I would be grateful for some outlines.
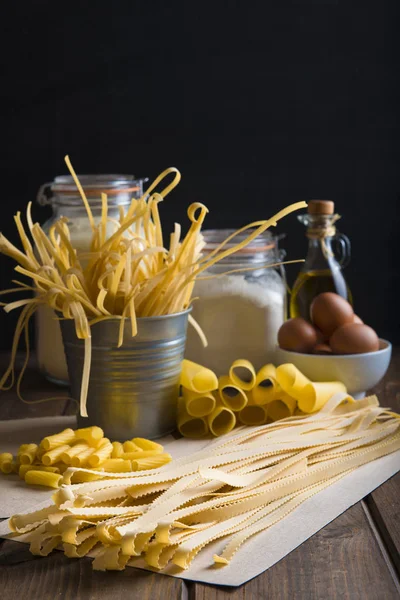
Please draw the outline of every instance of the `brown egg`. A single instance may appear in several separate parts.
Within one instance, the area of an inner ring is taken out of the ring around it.
[[[370,327],[364,324],[356,323],[351,323],[342,326],[335,331],[330,339],[330,345],[334,354],[355,354],[372,352],[379,349],[379,339],[375,331]]]
[[[279,345],[282,349],[305,353],[310,353],[317,342],[317,332],[313,326],[302,318],[297,317],[297,318],[290,319],[281,326],[278,333],[278,341]]]
[[[364,324],[364,323],[358,315],[354,315],[353,319],[353,323]]]
[[[348,323],[353,323],[354,312],[350,304],[343,298],[337,294],[330,292],[326,292],[316,296],[311,305],[310,313],[313,324],[320,329],[323,334],[330,337],[337,328]]]
[[[332,354],[332,350],[328,344],[320,343],[318,344],[316,344],[313,349],[313,354]]]

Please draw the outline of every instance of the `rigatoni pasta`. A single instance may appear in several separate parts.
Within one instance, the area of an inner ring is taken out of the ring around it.
[[[17,473],[26,483],[50,487],[58,487],[62,478],[49,476],[52,475],[61,475],[69,469],[85,468],[76,475],[70,475],[75,483],[81,483],[99,480],[99,473],[125,473],[156,468],[170,461],[170,456],[165,453],[162,444],[143,438],[136,438],[123,442],[111,442],[106,438],[98,436],[104,432],[98,426],[75,430],[67,429],[59,433],[45,438],[38,444],[23,444],[19,447],[16,458],[9,452],[0,454],[0,471],[6,474]],[[68,439],[71,445],[62,443]],[[133,450],[125,453],[124,448]],[[47,452],[43,447],[51,448]],[[38,471],[45,474],[38,476]],[[90,457],[93,467],[89,462]]]

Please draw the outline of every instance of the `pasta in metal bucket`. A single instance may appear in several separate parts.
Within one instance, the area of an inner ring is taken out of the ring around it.
[[[91,386],[96,386],[98,354],[91,337],[100,339],[103,334],[110,343],[111,328],[114,336],[110,348],[114,370],[113,402],[119,406],[110,408],[112,415],[118,414],[126,398],[122,392],[123,401],[118,399],[119,382],[118,355],[124,361],[128,351],[133,357],[136,351],[127,340],[141,337],[144,326],[140,319],[164,318],[176,321],[181,313],[200,335],[203,343],[207,342],[199,327],[187,312],[191,305],[193,288],[197,277],[215,264],[242,249],[288,214],[307,206],[305,202],[297,202],[283,209],[269,219],[251,223],[231,234],[208,254],[202,255],[204,245],[201,230],[208,208],[197,201],[188,207],[189,228],[185,236],[181,238],[181,226],[176,223],[168,242],[164,237],[158,206],[180,181],[181,175],[177,169],[169,168],[158,176],[139,199],[133,199],[127,210],[121,208],[119,220],[109,218],[107,195],[101,194],[101,219],[96,221],[82,186],[67,155],[65,160],[85,207],[91,231],[90,249],[86,256],[81,256],[73,246],[67,217],[62,217],[50,227],[48,234],[32,219],[30,203],[26,212],[27,232],[19,212],[14,218],[23,249],[17,248],[0,233],[0,252],[17,261],[16,272],[28,279],[28,283],[14,280],[16,287],[1,293],[35,294],[3,305],[6,312],[21,309],[15,332],[10,364],[0,382],[0,390],[14,383],[14,364],[20,338],[24,338],[29,353],[29,320],[40,305],[49,307],[60,315],[69,362],[76,366],[74,344],[83,367],[72,383],[75,398],[80,400],[80,418],[88,417],[87,399],[90,399],[90,412],[94,413],[95,405],[88,395]],[[204,372],[199,377],[197,372],[186,387],[196,392],[210,391],[202,388]],[[146,432],[151,438],[164,433],[165,429]],[[18,378],[17,392],[20,398],[20,384],[27,361]],[[111,220],[116,229],[108,237],[107,226]],[[152,384],[152,389],[157,390],[157,377]],[[239,242],[235,237],[243,233]],[[153,339],[155,345],[161,340]],[[164,181],[172,176],[168,184]],[[97,413],[92,422],[98,419]]]

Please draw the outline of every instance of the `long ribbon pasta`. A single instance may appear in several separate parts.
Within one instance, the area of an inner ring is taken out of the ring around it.
[[[163,569],[173,567],[187,570],[200,552],[215,540],[224,539],[224,548],[210,560],[222,566],[239,560],[247,540],[279,523],[309,498],[325,489],[361,466],[400,449],[400,416],[380,406],[374,396],[355,402],[343,391],[330,398],[321,410],[308,415],[294,416],[269,424],[232,431],[221,439],[214,440],[205,448],[185,455],[153,470],[115,473],[68,468],[63,477],[64,485],[54,493],[52,505],[29,514],[15,515],[10,519],[10,529],[17,535],[24,534],[33,554],[46,556],[58,546],[69,557],[85,556],[96,546],[93,568],[100,570],[120,570],[140,555],[152,568]],[[42,477],[62,477],[51,473],[42,473]]]

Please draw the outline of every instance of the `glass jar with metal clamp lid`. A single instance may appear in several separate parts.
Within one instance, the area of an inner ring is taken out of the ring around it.
[[[86,211],[76,186],[71,176],[58,176],[51,182],[41,186],[37,195],[37,201],[42,206],[51,205],[53,213],[51,217],[43,226],[43,230],[47,233],[52,225],[62,216],[68,218],[68,222],[72,245],[78,252],[83,254],[89,251],[92,233]],[[102,175],[77,175],[88,199],[95,221],[99,222],[101,215],[101,193],[106,193],[108,198],[108,211],[107,236],[111,235],[116,229],[121,210],[125,210],[130,205],[132,198],[140,198],[143,194],[143,185],[146,179],[136,179],[131,175],[123,175],[106,174]],[[36,350],[39,366],[41,370],[49,380],[62,385],[68,385],[68,374],[59,322],[50,307],[41,304],[36,311]],[[85,260],[83,255],[81,262]]]
[[[194,298],[192,315],[204,332],[209,344],[205,349],[193,329],[189,327],[185,358],[204,365],[215,371],[217,375],[227,374],[233,361],[239,358],[245,358],[251,361],[257,369],[269,362],[273,361],[278,331],[286,317],[286,285],[284,268],[273,266],[283,260],[285,253],[278,249],[279,238],[268,231],[254,240],[246,247],[216,264],[200,275],[196,282],[193,293]],[[205,245],[204,254],[211,252],[234,231],[230,230],[205,230],[203,234]],[[235,236],[230,245],[232,246],[247,237],[248,231]],[[229,243],[224,248],[229,248]]]

